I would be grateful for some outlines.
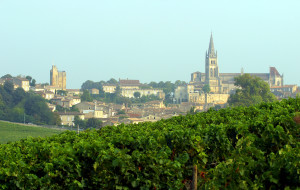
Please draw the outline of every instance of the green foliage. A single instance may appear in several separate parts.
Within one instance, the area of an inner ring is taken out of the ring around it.
[[[31,76],[26,76],[26,79],[30,80],[29,81],[30,86],[35,86],[36,85],[36,81],[34,78],[33,80]]]
[[[30,81],[30,86],[34,86],[32,87],[36,86],[36,80],[34,79],[32,79],[31,83]]]
[[[140,92],[134,92],[134,97],[136,98],[140,98],[141,95]]]
[[[32,78],[31,76],[26,76],[26,79],[30,81],[29,82],[33,79]]]
[[[209,93],[211,90],[209,84],[205,84],[202,90],[203,90],[204,93]]]
[[[74,118],[74,122],[75,126],[79,126],[79,128],[85,129],[86,127],[86,120],[82,120],[78,117],[80,116],[75,116]]]
[[[102,121],[96,118],[89,118],[86,123],[86,128],[96,128],[97,129],[102,127]]]
[[[10,74],[7,74],[1,77],[2,79],[13,78]]]
[[[175,80],[175,87],[187,85],[188,84],[184,81],[177,80],[176,82]]]
[[[99,130],[85,131],[78,135],[74,132],[66,132],[59,135],[46,138],[28,139],[8,144],[0,145],[0,189],[40,189],[44,188],[51,189],[181,189],[192,180],[192,165],[198,165],[198,189],[297,189],[300,185],[300,161],[300,144],[299,140],[300,129],[293,119],[300,108],[300,98],[271,103],[264,103],[254,106],[229,108],[216,111],[211,109],[207,112],[175,117],[153,123],[145,123],[104,127]]]
[[[84,129],[98,129],[102,127],[103,122],[100,120],[96,118],[90,118],[86,120],[82,120],[78,117],[80,116],[75,116],[74,121],[75,126],[79,126],[79,128]]]
[[[12,95],[13,99],[13,104],[16,105],[22,101],[26,96],[26,92],[23,90],[24,89],[20,87],[18,88],[13,92],[13,97]]]
[[[126,110],[120,110],[116,113],[119,115],[124,114],[126,114],[125,111]]]
[[[56,94],[63,96],[65,96],[69,93],[67,91],[63,90],[58,90],[57,89]]]
[[[62,112],[67,111],[67,108],[65,108],[59,105],[56,105],[56,109],[55,110],[59,112]]]
[[[28,115],[30,121],[33,121],[34,123],[43,124],[56,124],[56,119],[53,114],[48,107],[45,100],[40,96],[35,94],[31,94],[29,93],[25,100],[24,107],[26,115]]]
[[[93,100],[93,99],[88,90],[84,90],[82,96],[81,94],[81,99],[82,103],[83,101],[92,102]]]
[[[83,91],[86,90],[94,88],[99,89],[99,91],[101,90],[102,92],[102,83],[105,83],[102,81],[98,82],[94,82],[90,80],[88,80],[82,84],[81,88]]]
[[[113,78],[112,78],[105,83],[109,84],[118,85],[119,84],[117,80]]]
[[[239,88],[241,89],[237,89],[235,94],[230,95],[228,102],[231,106],[250,106],[256,104],[258,104],[264,102],[272,102],[276,100],[276,98],[270,91],[268,83],[265,82],[261,79],[257,77],[253,77],[249,74],[245,74],[235,78],[235,86],[241,87]]]
[[[74,105],[70,108],[66,108],[59,105],[56,105],[56,111],[59,112],[79,112],[79,109],[75,106],[77,105]]]
[[[129,106],[133,103],[145,103],[150,101],[159,100],[161,99],[155,95],[143,96],[139,98],[129,98],[118,95],[117,97],[116,93],[105,93],[105,94],[104,98],[100,98],[96,96],[94,96],[97,100],[109,103],[123,104],[127,104]]]
[[[5,82],[4,86],[0,86],[0,119],[18,122],[24,122],[24,115],[25,113],[26,122],[29,122],[39,124],[55,124],[57,119],[55,115],[51,112],[46,103],[45,99],[35,94],[31,93],[27,93],[21,88],[17,88],[15,91],[11,82]]]
[[[9,94],[12,94],[14,90],[14,86],[12,81],[5,81],[4,86],[3,86],[5,91]]]

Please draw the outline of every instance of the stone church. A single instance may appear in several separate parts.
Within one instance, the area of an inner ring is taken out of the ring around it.
[[[182,86],[178,87],[175,91],[175,98],[177,103],[184,102],[204,103],[221,104],[225,104],[228,99],[230,94],[234,93],[237,87],[234,84],[234,78],[244,74],[243,68],[240,73],[221,73],[219,72],[217,52],[214,47],[213,37],[211,34],[210,40],[209,47],[206,52],[205,59],[205,73],[195,72],[191,74],[191,80],[187,86]],[[252,76],[256,76],[269,83],[270,87],[275,86],[283,86],[283,75],[280,75],[275,67],[270,67],[269,73],[247,73]],[[210,89],[210,93],[206,95],[204,94],[203,89],[204,85],[209,85]]]

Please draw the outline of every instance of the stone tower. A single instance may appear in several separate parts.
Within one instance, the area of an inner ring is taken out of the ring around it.
[[[66,89],[66,72],[64,71],[58,71],[57,67],[54,65],[53,65],[51,70],[50,71],[50,85],[61,89],[64,90]]]
[[[205,75],[205,84],[207,84],[210,86],[211,92],[216,93],[221,93],[222,89],[221,88],[221,81],[219,75],[219,69],[218,64],[217,53],[214,48],[213,37],[211,33],[211,36],[208,50],[206,53]]]

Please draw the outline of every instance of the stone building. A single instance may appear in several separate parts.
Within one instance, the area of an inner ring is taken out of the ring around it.
[[[58,112],[58,114],[61,120],[61,125],[75,126],[73,125],[75,125],[74,122],[75,116],[77,116],[82,120],[84,120],[85,119],[84,114],[76,112]]]
[[[123,97],[134,98],[134,93],[136,92],[140,93],[140,97],[145,96],[155,95],[156,96],[162,99],[166,98],[164,93],[163,90],[159,89],[142,89],[140,88],[141,84],[139,80],[127,80],[129,79],[121,80],[120,78],[119,82],[121,91],[121,94]]]
[[[117,86],[118,85],[110,84],[104,84],[103,87],[103,91],[106,93],[115,93]]]
[[[50,85],[57,88],[64,90],[66,90],[66,72],[64,71],[58,71],[57,67],[54,65],[53,65],[51,70],[50,71]]]
[[[237,87],[234,84],[234,78],[244,74],[243,68],[240,73],[221,73],[219,72],[217,52],[214,47],[213,37],[211,34],[209,46],[205,56],[205,73],[195,72],[191,74],[191,80],[189,84],[185,86],[179,86],[175,91],[175,98],[177,103],[184,102],[208,103],[217,104],[222,104],[226,103],[228,98],[230,94],[234,93]],[[270,85],[270,87],[277,86],[283,86],[283,75],[280,75],[275,67],[270,67],[269,73],[247,73],[253,76],[259,77]],[[205,96],[203,89],[204,85],[209,85],[210,89],[209,96]]]
[[[140,80],[132,80],[124,79],[126,80],[119,79],[120,88],[123,90],[124,89],[139,89],[140,85],[141,85],[139,81]]]
[[[15,77],[13,77],[13,83],[15,87],[19,87],[23,88],[25,92],[28,92],[30,88],[29,80],[25,78]]]

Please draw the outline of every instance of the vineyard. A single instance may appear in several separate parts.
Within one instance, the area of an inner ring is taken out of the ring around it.
[[[212,110],[194,115],[180,116],[152,123],[146,123],[105,127],[99,130],[85,131],[78,135],[74,132],[66,132],[46,138],[30,138],[7,144],[0,145],[0,189],[188,189],[193,179],[193,169],[197,168],[197,189],[295,189],[300,187],[300,133],[299,124],[300,98],[271,103],[263,103],[259,105],[250,107],[241,107],[222,109],[218,111]]]
[[[4,121],[0,121],[0,144],[3,143],[11,142],[19,140],[23,138],[32,137],[45,137],[50,136],[56,134],[58,134],[62,132],[62,130],[60,130],[45,128],[33,126],[29,126],[20,124],[12,123]]]

